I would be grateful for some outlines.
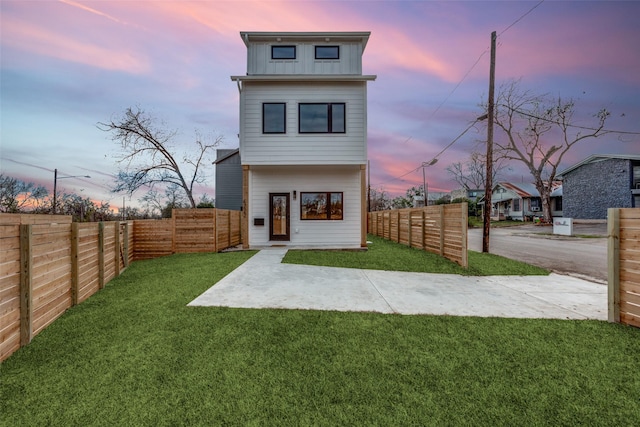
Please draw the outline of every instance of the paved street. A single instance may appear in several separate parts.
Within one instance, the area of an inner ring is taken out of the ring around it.
[[[490,234],[490,252],[505,257],[522,261],[548,269],[561,274],[569,274],[589,279],[601,283],[607,283],[607,251],[606,224],[579,224],[574,224],[574,234],[603,236],[598,238],[585,238],[549,235],[552,231],[552,227],[544,227],[528,225],[504,228],[492,228]],[[468,248],[475,251],[482,251],[482,229],[469,229],[468,234],[469,241]]]

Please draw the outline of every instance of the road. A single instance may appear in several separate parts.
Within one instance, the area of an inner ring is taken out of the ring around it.
[[[606,224],[574,224],[574,234],[585,234],[602,236],[595,238],[586,238],[549,235],[552,231],[551,227],[539,227],[532,225],[527,225],[504,228],[492,228],[490,232],[490,253],[525,262],[548,269],[561,274],[570,274],[601,283],[607,283],[607,249]],[[475,251],[482,251],[482,229],[468,229],[468,248]]]

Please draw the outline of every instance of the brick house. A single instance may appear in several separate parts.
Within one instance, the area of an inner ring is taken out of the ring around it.
[[[563,208],[564,216],[577,219],[607,219],[607,208],[619,208],[640,207],[640,155],[593,155],[570,167],[558,174],[558,178],[563,180]]]

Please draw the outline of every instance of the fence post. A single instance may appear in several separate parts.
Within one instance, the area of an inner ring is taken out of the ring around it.
[[[129,223],[125,221],[124,223],[123,236],[124,241],[123,244],[124,258],[123,262],[125,270],[128,267],[129,263]]]
[[[422,250],[425,250],[425,245],[426,241],[425,236],[425,225],[426,217],[425,219],[426,208],[421,209],[421,246]]]
[[[231,225],[231,210],[227,210],[228,226],[228,241],[227,248],[231,247],[231,234],[232,230]]]
[[[20,286],[20,347],[24,346],[30,343],[32,338],[32,317],[33,313],[32,296],[32,269],[33,259],[32,236],[32,225],[28,224],[20,225],[20,261],[21,265]]]
[[[214,242],[214,247],[213,251],[218,253],[218,244],[219,236],[217,224],[218,209],[214,210],[213,220],[213,224]]]
[[[104,253],[104,222],[99,222],[98,227],[98,252],[99,274],[99,289],[103,289],[105,285],[105,276]]]
[[[439,233],[440,241],[440,255],[444,257],[444,249],[445,235],[444,231],[445,227],[445,220],[444,209],[445,205],[440,205],[439,213],[440,215]]]
[[[608,248],[607,252],[608,272],[608,322],[620,323],[620,208],[608,208]]]
[[[408,246],[411,247],[412,247],[412,210],[409,210],[408,213]]]
[[[172,215],[171,219],[172,229],[172,239],[171,250],[172,254],[176,254],[176,210],[172,208]]]
[[[462,203],[461,206],[461,222],[462,236],[461,234],[462,265],[463,267],[468,268],[468,203]]]
[[[114,274],[117,278],[120,274],[120,260],[121,256],[120,245],[120,224],[119,220],[114,222],[115,240],[115,252],[114,256],[115,260],[115,272]]]
[[[71,290],[72,306],[78,305],[79,291],[79,265],[78,261],[79,243],[79,223],[73,222],[71,230],[71,261],[72,265],[71,276]]]
[[[400,243],[400,239],[401,221],[401,214],[399,209],[397,212],[397,242]]]

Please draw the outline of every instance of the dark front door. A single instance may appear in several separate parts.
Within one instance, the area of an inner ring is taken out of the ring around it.
[[[290,241],[290,229],[289,220],[290,214],[289,197],[289,193],[270,193],[270,240],[275,241]]]

